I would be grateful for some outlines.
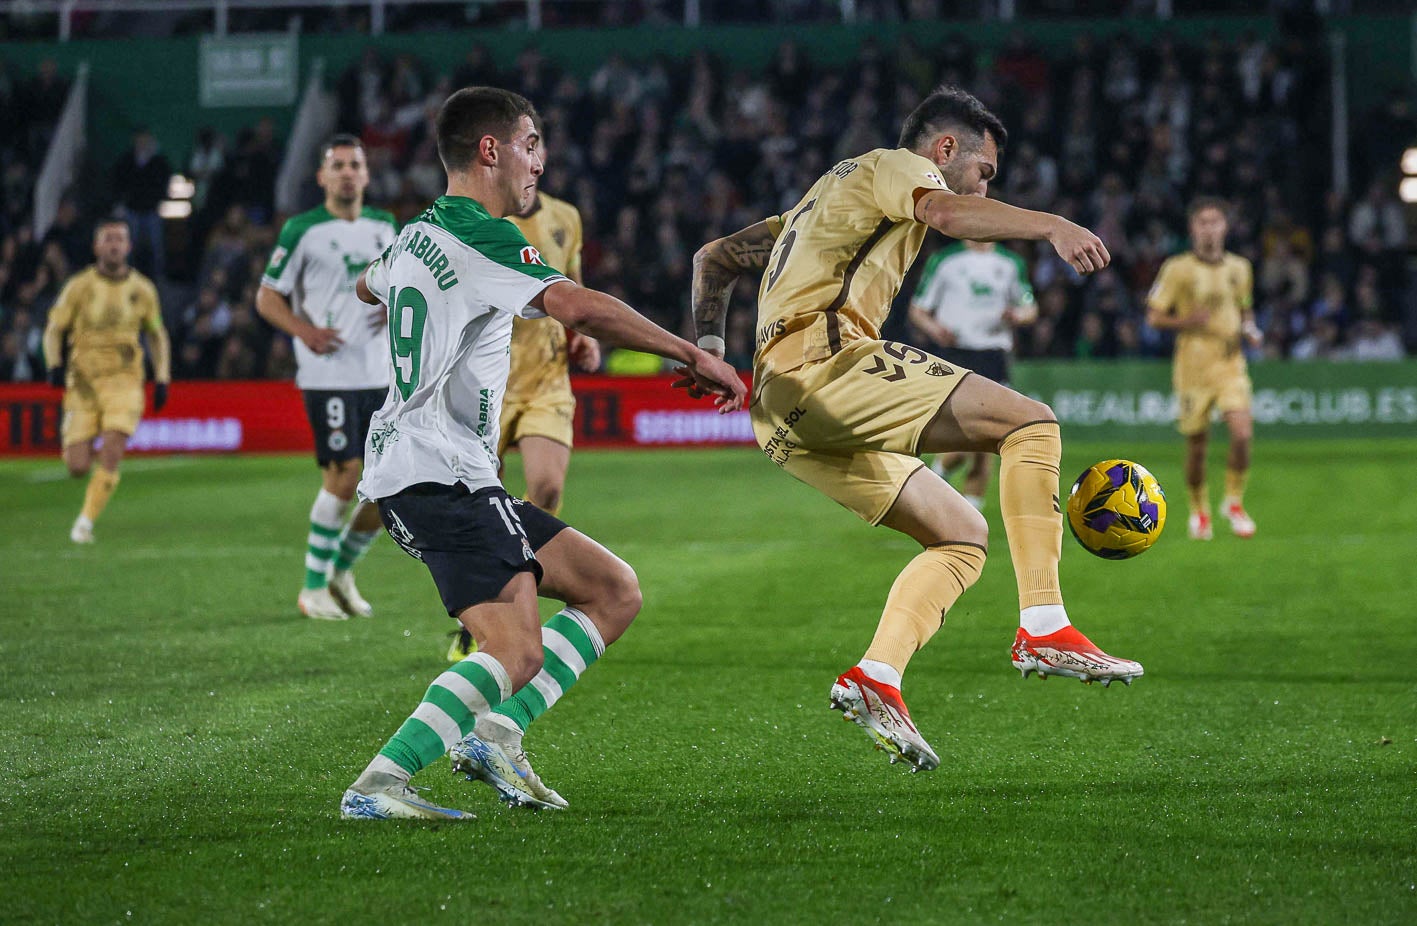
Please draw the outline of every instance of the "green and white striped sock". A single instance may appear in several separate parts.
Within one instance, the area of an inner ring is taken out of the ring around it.
[[[566,607],[544,624],[542,633],[544,662],[541,671],[525,686],[495,709],[494,713],[513,722],[521,732],[559,700],[585,671],[604,653],[605,644],[598,630],[588,616],[574,608]]]
[[[327,586],[329,566],[336,554],[344,518],[349,502],[321,488],[310,512],[311,525],[307,540],[306,571],[304,585],[305,589],[319,589]]]
[[[352,530],[349,525],[339,537],[338,549],[333,564],[333,571],[338,572],[344,572],[350,570],[362,558],[379,534],[378,530],[364,532]]]
[[[451,667],[434,680],[421,703],[379,753],[410,775],[431,764],[474,729],[477,719],[502,703],[510,693],[510,678],[500,662],[484,652],[477,652]]]

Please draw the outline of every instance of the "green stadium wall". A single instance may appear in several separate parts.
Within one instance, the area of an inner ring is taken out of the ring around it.
[[[1388,436],[1417,437],[1417,360],[1394,363],[1290,362],[1253,363],[1249,369],[1254,388],[1255,431],[1258,438],[1346,438]],[[1175,438],[1175,408],[1168,363],[1152,361],[1052,361],[1017,363],[1012,377],[1015,387],[1051,405],[1063,425],[1066,438],[1134,440]]]
[[[612,51],[640,60],[662,53],[676,58],[706,47],[735,67],[761,70],[784,39],[796,39],[814,61],[835,65],[851,60],[865,37],[873,37],[889,50],[904,33],[925,47],[956,34],[968,38],[986,62],[1010,35],[1025,33],[1048,53],[1062,54],[1080,34],[1090,33],[1102,39],[1123,31],[1144,40],[1163,32],[1196,41],[1213,30],[1229,37],[1274,32],[1274,21],[1262,15],[1151,20],[1074,20],[967,23],[946,21],[873,24],[869,26],[811,25],[790,28],[727,26],[698,28],[658,27],[594,30],[463,30],[385,35],[377,38],[357,35],[308,35],[300,38],[301,91],[316,59],[324,59],[331,82],[373,43],[385,54],[411,53],[428,63],[452,69],[474,43],[486,44],[499,66],[509,66],[524,47],[534,43],[571,72],[588,76]],[[41,59],[55,58],[63,74],[72,75],[82,61],[90,64],[89,160],[91,169],[107,170],[128,143],[130,133],[138,124],[151,127],[175,163],[185,163],[197,127],[210,124],[229,136],[263,116],[272,116],[282,134],[288,129],[295,107],[203,109],[199,103],[198,69],[199,37],[0,43],[0,56],[13,74],[31,74]],[[1355,16],[1331,19],[1327,26],[1348,35],[1350,90],[1355,117],[1396,89],[1414,91],[1412,20],[1397,16]]]

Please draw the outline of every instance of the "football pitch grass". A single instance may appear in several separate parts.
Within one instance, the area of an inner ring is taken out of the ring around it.
[[[0,921],[7,923],[977,923],[1417,923],[1417,491],[1417,439],[1346,443],[1261,442],[1249,499],[1260,533],[1241,542],[1221,524],[1209,545],[1187,541],[1179,444],[1065,444],[1064,484],[1095,459],[1124,454],[1150,466],[1171,494],[1171,520],[1155,549],[1121,564],[1092,558],[1065,535],[1062,574],[1071,616],[1105,650],[1144,662],[1147,675],[1131,688],[1021,679],[1008,663],[1017,599],[995,498],[990,499],[992,553],[982,578],[906,673],[906,699],[944,763],[934,774],[905,774],[827,707],[829,685],[865,648],[894,575],[914,553],[908,540],[866,526],[747,450],[577,454],[564,516],[636,566],[646,606],[630,632],[527,737],[535,768],[572,803],[565,813],[509,811],[440,762],[414,779],[433,801],[477,812],[475,824],[364,823],[338,819],[339,795],[441,672],[450,623],[423,568],[382,537],[358,572],[376,618],[335,623],[306,620],[294,610],[316,470],[305,457],[133,459],[91,549],[66,539],[83,492],[54,460],[0,463],[0,759]]]

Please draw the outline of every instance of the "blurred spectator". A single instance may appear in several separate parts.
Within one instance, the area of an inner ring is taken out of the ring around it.
[[[132,147],[120,157],[113,170],[112,187],[117,205],[123,208],[133,233],[134,248],[133,265],[156,280],[165,277],[165,241],[163,225],[157,211],[159,204],[166,199],[172,168],[165,155],[161,153],[157,139],[145,126],[134,132]]]

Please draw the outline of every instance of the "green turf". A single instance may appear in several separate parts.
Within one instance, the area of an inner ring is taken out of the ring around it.
[[[337,819],[338,796],[441,672],[447,622],[424,569],[381,538],[359,575],[378,617],[331,625],[295,614],[315,468],[303,458],[133,460],[91,549],[66,540],[83,486],[63,480],[57,461],[0,464],[0,759],[0,921],[66,923],[795,923],[912,922],[1417,923],[1417,641],[1412,622],[1417,545],[1417,440],[1355,444],[1262,443],[1249,501],[1261,528],[1255,540],[1186,541],[1177,445],[1068,446],[1064,479],[1103,455],[1136,456],[1172,490],[1172,520],[1156,549],[1129,563],[1097,561],[1066,538],[1062,577],[1074,620],[1108,650],[1144,661],[1148,675],[1130,689],[1020,679],[1008,663],[1016,600],[1001,527],[983,578],[906,675],[914,717],[944,758],[939,772],[908,776],[826,708],[831,678],[860,657],[894,573],[913,554],[909,542],[862,524],[747,451],[577,454],[565,516],[627,558],[641,575],[646,607],[634,628],[528,736],[537,770],[573,804],[567,813],[503,811],[484,787],[455,781],[443,762],[418,776],[431,798],[478,812],[475,825],[360,824]]]

